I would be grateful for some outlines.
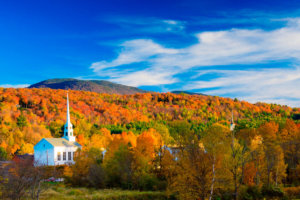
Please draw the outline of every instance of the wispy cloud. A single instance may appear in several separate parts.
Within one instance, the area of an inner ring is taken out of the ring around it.
[[[179,52],[175,49],[171,49],[165,48],[158,44],[153,42],[152,40],[141,39],[139,40],[134,40],[125,42],[119,46],[122,48],[117,58],[110,62],[104,61],[97,62],[92,64],[91,68],[96,72],[100,71],[104,69],[115,67],[123,65],[129,64],[146,61],[152,57],[156,55],[166,55],[175,54]]]
[[[136,34],[136,32],[154,33],[155,34],[159,33],[159,34],[168,32],[169,33],[177,33],[183,31],[185,28],[185,22],[183,21],[171,19],[161,19],[153,17],[146,17],[140,18],[142,17],[114,16],[106,16],[105,18],[101,18],[100,20],[110,24],[113,24],[127,31],[134,30]]]
[[[8,84],[4,84],[0,85],[0,87],[5,88],[25,88],[30,86],[30,84],[14,84],[16,85]]]
[[[135,63],[140,63],[152,59],[158,55],[163,55],[167,57],[167,55],[173,55],[179,52],[175,49],[165,48],[151,40],[140,39],[142,40],[136,40],[128,41],[122,44],[121,45],[121,51],[118,57],[110,62],[104,61],[96,62],[92,64],[91,68],[100,76],[107,76],[111,77],[111,80],[114,81],[129,85],[134,86],[146,85],[153,85],[168,84],[176,82],[176,79],[171,76],[175,73],[161,69],[154,69],[150,67],[140,71],[133,68],[131,69],[126,66]]]
[[[249,70],[205,70],[201,72],[201,76],[210,73],[218,73],[219,77],[211,80],[203,81],[192,81],[183,87],[185,90],[195,90],[207,89],[206,93],[213,95],[230,96],[234,93],[237,98],[246,99],[251,102],[263,101],[263,102],[287,104],[294,106],[299,105],[300,99],[299,85],[300,83],[300,67],[294,67],[296,68],[282,69],[255,69]]]
[[[223,77],[206,81],[199,81],[191,79],[184,88],[189,89],[201,89],[218,87],[222,87],[222,90],[211,90],[210,93],[218,94],[233,93],[240,93],[243,87],[246,91],[252,82],[256,82],[251,88],[251,92],[252,96],[248,95],[240,96],[248,100],[256,101],[261,100],[265,100],[277,102],[284,102],[284,98],[299,98],[300,96],[293,94],[300,91],[295,86],[291,87],[293,84],[298,85],[298,78],[297,73],[300,74],[298,68],[288,70],[284,69],[276,69],[245,71],[218,71],[218,66],[228,66],[237,64],[242,65],[258,64],[284,60],[297,65],[300,60],[300,21],[297,17],[291,19],[284,19],[287,24],[283,27],[272,30],[252,29],[234,29],[218,31],[202,32],[195,35],[198,40],[197,44],[182,48],[168,48],[149,39],[142,39],[132,40],[122,43],[116,59],[109,61],[102,61],[93,63],[91,67],[99,76],[108,76],[112,80],[125,84],[136,86],[169,84],[181,81],[179,75],[190,70],[200,70],[200,74],[203,67],[215,69],[215,73],[219,73]],[[231,83],[240,82],[239,87],[232,87]],[[271,92],[262,92],[262,89],[270,91]],[[229,80],[234,79],[236,80],[233,82]],[[276,92],[277,88],[281,93]],[[166,23],[176,23],[170,21]],[[138,64],[143,67],[137,67]],[[292,89],[287,90],[288,87]]]

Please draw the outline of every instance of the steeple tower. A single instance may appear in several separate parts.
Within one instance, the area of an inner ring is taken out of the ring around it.
[[[234,119],[233,112],[232,110],[232,114],[231,121],[230,129],[232,132],[235,128]]]
[[[67,94],[67,109],[66,124],[64,126],[64,134],[63,138],[64,138],[69,141],[71,142],[75,142],[75,136],[73,134],[73,124],[72,126],[70,118],[69,105],[69,101],[68,92]]]

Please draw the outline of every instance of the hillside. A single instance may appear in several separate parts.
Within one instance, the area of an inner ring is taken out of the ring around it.
[[[74,79],[68,78],[70,79],[51,79],[40,82],[29,86],[29,88],[45,88],[71,90],[78,90],[95,92],[99,93],[116,94],[130,94],[141,93],[145,93],[146,91],[140,89],[135,87],[132,87],[114,83],[108,81],[100,80],[82,80]]]
[[[93,92],[69,90],[71,122],[74,126],[74,132],[78,141],[85,149],[94,148],[111,148],[106,157],[112,157],[114,151],[122,144],[130,144],[134,147],[144,150],[137,145],[148,144],[150,150],[161,141],[168,145],[179,145],[183,136],[189,136],[194,133],[195,139],[205,138],[209,132],[215,138],[229,130],[232,111],[236,125],[235,131],[239,135],[241,144],[253,144],[259,135],[271,141],[272,144],[281,144],[284,157],[288,161],[294,161],[289,164],[290,169],[298,164],[297,160],[292,160],[289,152],[285,145],[292,140],[296,145],[300,144],[299,108],[293,108],[272,104],[261,103],[253,104],[247,102],[214,96],[162,93],[142,93],[130,95],[106,94]],[[0,158],[12,158],[14,154],[33,153],[33,146],[43,138],[48,137],[61,137],[66,117],[66,90],[43,88],[23,88],[19,89],[9,88],[0,88]],[[243,143],[242,137],[248,142]],[[298,154],[298,150],[291,155]],[[293,175],[289,174],[289,181]],[[145,153],[151,156],[152,153]]]
[[[199,135],[211,125],[217,122],[229,127],[232,109],[238,128],[249,127],[257,127],[265,121],[274,120],[279,122],[291,118],[299,119],[299,109],[273,104],[269,104],[263,103],[253,104],[243,101],[235,101],[229,98],[198,95],[181,95],[169,93],[143,93],[131,95],[102,94],[93,92],[71,90],[69,93],[70,97],[71,117],[72,122],[75,127],[74,132],[82,140],[83,138],[88,139],[94,134],[99,132],[101,128],[107,128],[111,133],[132,132],[138,135],[142,131],[151,128],[173,135],[171,126],[173,122],[184,121],[188,123],[193,131]],[[66,91],[45,88],[41,89],[31,88],[16,89],[10,88],[0,88],[0,146],[5,147],[6,151],[10,153],[14,153],[18,150],[23,153],[31,153],[34,145],[43,137],[60,137],[65,120],[66,106]]]

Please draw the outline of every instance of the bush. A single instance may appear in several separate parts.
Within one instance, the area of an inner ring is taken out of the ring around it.
[[[161,189],[157,187],[161,184],[158,182],[160,182],[156,176],[151,174],[145,174],[143,175],[139,178],[139,189],[141,190],[148,191],[152,190],[151,191],[159,190]]]
[[[233,191],[229,190],[219,189],[215,189],[213,199],[218,200],[232,200],[233,198]]]
[[[257,200],[262,199],[262,195],[259,187],[257,186],[247,186],[249,187],[242,188],[240,192],[240,199],[243,200]]]
[[[104,188],[105,186],[106,175],[104,169],[103,170],[102,165],[97,164],[93,164],[90,168],[89,170],[88,179],[90,186],[94,187],[95,188]]]
[[[284,188],[284,191],[287,196],[289,199],[300,198],[300,186],[296,187],[292,187]]]
[[[284,193],[281,189],[281,188],[273,186],[263,186],[262,189],[261,194],[262,192],[263,197],[272,198],[277,198],[275,197],[282,198],[284,197]]]
[[[233,198],[233,193],[231,192],[224,192],[221,197],[221,200],[232,200]]]

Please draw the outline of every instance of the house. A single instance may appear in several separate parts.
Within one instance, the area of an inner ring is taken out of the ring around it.
[[[70,121],[69,102],[68,93],[67,95],[67,112],[66,123],[64,126],[64,136],[61,138],[44,138],[40,141],[34,146],[34,161],[35,165],[56,165],[73,164],[74,162],[74,158],[75,152],[83,147],[80,144],[76,142],[76,138],[73,134],[73,126]]]

